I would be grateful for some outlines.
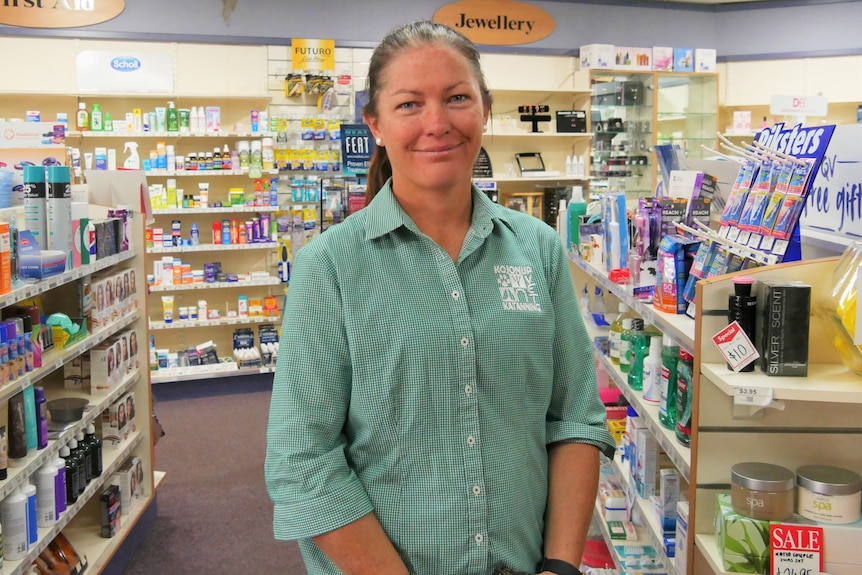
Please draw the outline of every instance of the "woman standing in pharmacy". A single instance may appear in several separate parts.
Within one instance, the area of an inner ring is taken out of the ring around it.
[[[420,21],[392,31],[373,52],[368,74],[369,99],[364,115],[377,143],[368,178],[368,206],[305,246],[295,262],[285,313],[269,419],[265,477],[275,508],[274,528],[276,539],[298,540],[309,575],[489,575],[500,565],[531,573],[577,574],[597,490],[600,449],[610,455],[614,447],[598,396],[590,342],[582,322],[563,249],[555,232],[538,219],[497,206],[471,184],[472,166],[478,154],[491,103],[474,45],[446,26]]]

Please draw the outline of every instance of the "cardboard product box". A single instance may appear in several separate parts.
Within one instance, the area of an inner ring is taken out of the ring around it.
[[[102,438],[103,442],[113,445],[118,445],[128,437],[129,430],[125,395],[111,405],[103,412],[102,423]]]
[[[694,72],[694,50],[691,48],[674,48],[674,72]]]
[[[130,459],[125,462],[120,467],[110,478],[110,484],[118,488],[120,497],[120,511],[122,515],[128,515],[131,511],[132,504],[134,500],[134,491],[136,487],[136,476],[133,461]]]
[[[64,376],[64,389],[90,392],[91,384],[90,357],[89,352],[75,357],[70,361],[64,364],[63,368]]]
[[[93,276],[91,283],[91,289],[92,306],[89,318],[90,324],[90,330],[94,332],[104,327],[110,321],[110,314],[108,306],[108,296],[107,292],[108,284],[106,277]]]
[[[676,542],[674,564],[678,573],[685,573],[687,569],[687,546],[689,530],[689,503],[686,501],[678,501],[677,506],[676,533],[675,538]]]
[[[580,59],[580,69],[587,69],[592,68],[601,69],[612,69],[615,56],[614,45],[604,44],[592,44],[579,47]]]
[[[119,486],[115,485],[110,485],[100,494],[100,509],[101,537],[106,538],[110,538],[114,536],[121,526],[121,494]]]
[[[714,526],[717,545],[724,569],[739,572],[768,575],[770,562],[769,521],[752,519],[738,514],[733,510],[729,494],[723,494],[716,497],[715,522]]]
[[[126,330],[119,335],[126,343],[126,348],[124,356],[126,359],[126,372],[128,373],[139,367],[137,332],[133,330]]]
[[[555,112],[556,118],[556,131],[559,133],[587,133],[587,119],[585,110],[558,110]]]
[[[700,48],[696,48],[694,52],[695,68],[695,72],[700,72],[709,73],[717,71],[717,54],[715,49]]]
[[[666,72],[673,71],[674,57],[673,47],[653,47],[652,51],[653,71],[662,71]]]
[[[757,310],[756,339],[759,343],[759,351],[761,355],[760,366],[762,371],[771,376],[789,376],[806,377],[808,372],[809,329],[811,294],[811,286],[800,282],[776,282],[764,281],[757,284]]]
[[[659,247],[657,267],[658,273],[654,304],[657,309],[670,313],[684,314],[687,307],[687,303],[683,296],[688,277],[688,272],[694,257],[693,253],[690,261],[686,253],[701,243],[677,234],[665,235]]]
[[[131,391],[123,396],[123,400],[125,403],[127,418],[127,425],[129,433],[136,431],[136,414],[135,393]]]
[[[90,364],[90,390],[93,395],[106,395],[114,388],[116,381],[116,360],[113,340],[108,340],[93,348],[89,352]]]
[[[652,69],[652,51],[650,48],[638,47],[615,47],[613,68],[621,70],[641,70],[648,71]]]

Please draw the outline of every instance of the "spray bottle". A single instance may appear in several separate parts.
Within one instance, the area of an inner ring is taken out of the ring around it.
[[[131,141],[124,144],[124,153],[129,152],[129,153],[124,162],[124,169],[140,169],[140,158],[138,154],[138,143]]]

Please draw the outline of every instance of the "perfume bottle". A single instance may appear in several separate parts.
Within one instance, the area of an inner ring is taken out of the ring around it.
[[[728,296],[728,323],[738,322],[742,329],[751,341],[754,342],[756,330],[756,315],[757,304],[756,297],[751,295],[752,285],[754,281],[752,277],[746,276],[733,278],[734,294]],[[755,362],[752,361],[738,371],[745,372],[750,372],[754,370]],[[729,365],[727,369],[731,369]]]

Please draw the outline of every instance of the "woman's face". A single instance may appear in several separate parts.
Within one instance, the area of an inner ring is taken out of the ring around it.
[[[470,181],[473,165],[482,144],[482,130],[490,109],[483,103],[479,82],[472,72],[468,60],[453,49],[438,44],[409,49],[392,59],[381,74],[381,86],[378,96],[376,117],[366,115],[366,120],[374,135],[385,147],[392,165],[394,189],[403,193],[413,191],[446,191]]]

